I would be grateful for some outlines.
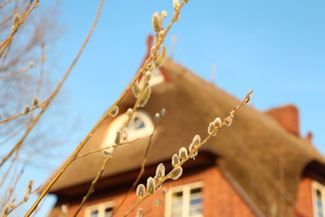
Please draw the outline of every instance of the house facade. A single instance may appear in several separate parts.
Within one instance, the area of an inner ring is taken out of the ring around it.
[[[325,159],[311,144],[311,138],[303,138],[299,132],[298,108],[289,105],[261,112],[249,106],[243,107],[237,114],[231,127],[223,129],[204,146],[195,160],[188,161],[183,167],[183,174],[180,179],[167,181],[156,193],[139,205],[143,209],[144,216],[153,217],[238,217],[325,217]],[[188,147],[194,135],[199,134],[203,139],[207,134],[207,125],[218,116],[222,118],[226,117],[234,106],[239,105],[239,100],[208,82],[201,79],[188,70],[171,60],[167,60],[163,66],[153,72],[151,84],[152,88],[151,98],[147,105],[136,112],[129,126],[129,141],[139,138],[131,144],[123,145],[117,148],[94,192],[78,215],[86,217],[108,217],[120,203],[138,175],[149,138],[154,129],[154,114],[164,107],[168,112],[160,122],[152,138],[152,142],[145,171],[140,182],[145,184],[147,178],[154,175],[158,163],[164,163],[167,171],[172,170],[170,157],[182,147]],[[100,151],[75,160],[49,192],[57,196],[57,203],[49,214],[50,217],[63,216],[73,216],[97,172],[104,158]],[[115,136],[127,117],[125,112],[136,101],[131,93],[119,104],[120,112],[118,116],[107,118],[87,143],[81,154],[108,147],[114,143]],[[122,216],[137,200],[134,190],[114,216]],[[62,212],[62,205],[69,207],[67,213]],[[136,216],[135,211],[129,216]]]

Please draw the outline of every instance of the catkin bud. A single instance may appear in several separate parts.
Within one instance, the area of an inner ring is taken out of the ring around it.
[[[160,31],[160,27],[159,18],[158,12],[155,12],[152,17],[152,24],[154,31],[158,33]]]
[[[161,180],[165,175],[165,167],[163,163],[160,163],[157,167],[156,172],[156,176],[158,180]]]
[[[218,116],[214,121],[215,127],[221,127],[222,122],[220,118]]]
[[[26,105],[24,110],[24,114],[27,114],[30,110],[30,106],[28,105]]]
[[[167,57],[167,51],[165,46],[163,46],[162,49],[162,51],[156,62],[156,67],[158,67],[162,66],[165,61]]]
[[[33,184],[33,180],[29,180],[27,187],[25,192],[24,201],[27,201],[29,199],[32,189]]]
[[[20,17],[19,13],[15,13],[14,18],[14,26],[17,27],[18,26],[20,21]]]
[[[194,142],[192,142],[189,147],[189,151],[191,154],[192,151],[196,146]],[[195,159],[196,156],[197,158],[198,152],[197,150],[196,153],[195,151],[191,157],[193,159]]]
[[[178,155],[176,154],[175,153],[172,157],[172,166],[174,167],[181,162],[180,161],[180,160]]]
[[[34,6],[34,8],[37,8],[39,5],[39,0],[36,0]]]
[[[115,140],[115,144],[118,145],[120,145],[121,141],[121,131],[118,131],[116,134]]]
[[[171,178],[174,180],[176,180],[182,175],[183,171],[182,167],[178,166],[179,167],[174,168],[171,174]]]
[[[104,157],[111,155],[112,153],[111,149],[103,149],[101,152],[103,156],[106,156]]]
[[[139,106],[142,107],[144,107],[147,103],[150,97],[151,91],[151,89],[149,85],[145,87],[145,89],[142,97],[139,102]]]
[[[244,103],[247,104],[250,100],[250,96],[249,95],[245,98]]]
[[[161,19],[163,19],[167,17],[167,11],[165,10],[163,11],[162,11],[160,15],[161,17]]]
[[[117,115],[119,112],[119,107],[117,106],[116,105],[110,113],[111,116],[113,117],[117,116]]]
[[[136,80],[133,85],[132,88],[132,92],[136,99],[138,96],[140,91],[139,84],[138,80]]]
[[[131,108],[130,107],[127,111],[127,115],[129,119],[132,117],[133,113],[133,109]]]
[[[155,185],[154,178],[150,177],[147,179],[147,190],[148,194],[153,194],[155,191]]]
[[[173,6],[174,10],[177,10],[179,6],[179,0],[173,0]]]
[[[142,199],[145,194],[145,186],[143,184],[139,184],[137,187],[136,192],[137,197],[140,199]]]
[[[229,116],[225,118],[225,122],[227,125],[227,127],[230,127],[232,123],[232,121],[233,119]]]
[[[122,128],[121,132],[121,136],[122,142],[126,142],[128,139],[128,128],[124,127],[125,128]]]
[[[151,75],[151,69],[147,71],[144,73],[144,83],[146,84],[150,81]]]
[[[166,109],[164,108],[163,107],[160,111],[160,116],[163,117],[164,117],[166,113]]]
[[[29,67],[32,68],[34,67],[34,62],[31,60],[29,63]]]
[[[160,120],[160,116],[161,117],[159,113],[156,113],[154,119],[155,119],[155,123],[158,124]]]
[[[208,134],[211,134],[215,128],[215,126],[214,122],[210,122],[208,128]]]
[[[4,214],[8,215],[10,213],[11,209],[10,206],[11,208],[10,204],[6,204],[5,208],[4,209]]]
[[[142,208],[138,208],[137,212],[136,217],[142,217],[143,215],[143,209]]]
[[[182,162],[183,162],[187,159],[188,155],[187,149],[184,147],[183,147],[179,149],[179,157]]]
[[[201,137],[198,135],[196,135],[193,139],[192,143],[193,142],[196,146],[197,145],[201,143]]]
[[[32,189],[32,188],[34,181],[33,180],[29,180],[27,187],[27,188]]]
[[[157,185],[160,180],[159,179],[157,175],[154,177],[155,187],[156,185],[158,190],[159,189],[162,187],[162,182],[158,187]]]
[[[37,107],[39,102],[39,101],[38,97],[36,97],[33,102],[33,107]]]

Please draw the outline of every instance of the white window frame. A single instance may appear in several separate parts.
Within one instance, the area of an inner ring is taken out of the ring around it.
[[[107,201],[109,202],[105,202],[89,206],[88,205],[85,209],[85,217],[91,217],[91,212],[97,210],[98,210],[98,217],[104,217],[105,215],[105,209],[108,208],[113,208],[115,204],[114,201]]]
[[[173,187],[171,187],[168,191],[166,195],[165,212],[165,217],[171,217],[172,207],[172,197],[173,193],[182,192],[183,194],[182,198],[183,200],[183,205],[182,210],[183,216],[181,217],[187,217],[189,216],[190,206],[190,191],[193,189],[199,188],[203,189],[203,182],[199,181],[200,182],[196,182],[182,185]],[[202,207],[203,205],[203,193],[202,195]],[[199,216],[202,217],[203,217],[203,214]]]
[[[320,190],[321,192],[322,199],[323,205],[323,216],[325,217],[325,186],[322,184],[314,180],[313,180],[311,185],[312,195],[313,212],[313,216],[316,217],[318,217],[318,212],[317,199],[316,190]]]
[[[142,120],[145,124],[145,128],[134,131],[129,130],[128,135],[128,141],[131,141],[139,138],[143,138],[151,135],[154,129],[154,126],[152,121],[150,117],[146,112],[142,111],[135,111],[133,115],[133,118],[137,117],[138,118]],[[117,132],[121,129],[128,119],[128,116],[124,113],[114,119],[107,129],[107,132],[102,144],[103,149],[104,148],[113,146],[114,144]]]

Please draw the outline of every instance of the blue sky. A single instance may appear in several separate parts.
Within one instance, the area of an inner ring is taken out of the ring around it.
[[[251,88],[255,91],[252,102],[253,106],[262,111],[274,106],[292,103],[299,107],[301,132],[304,136],[310,129],[314,134],[313,143],[321,152],[325,153],[323,126],[325,119],[321,109],[325,107],[325,60],[325,0],[274,0],[270,1],[250,0],[212,0],[208,1],[190,0],[181,13],[181,18],[171,30],[165,44],[169,52],[172,34],[177,37],[174,59],[207,80],[211,79],[211,64],[217,64],[216,85],[242,99]],[[66,153],[71,152],[125,88],[138,68],[145,52],[145,40],[147,35],[153,32],[151,28],[151,17],[154,11],[168,10],[167,24],[172,14],[172,0],[153,0],[119,1],[107,0],[104,5],[102,16],[88,45],[64,86],[63,93],[68,99],[67,105],[70,115],[66,123],[59,127],[69,130],[76,119],[80,119],[76,132],[69,141]],[[53,72],[57,78],[61,77],[73,59],[86,35],[97,10],[97,1],[80,1],[62,1],[60,5],[61,11],[58,18],[65,28],[64,33],[55,46],[54,52],[58,55],[57,69]],[[39,216],[44,216],[53,202],[52,198],[45,205]],[[43,172],[39,182],[42,182],[51,171]],[[59,165],[67,154],[54,163]]]

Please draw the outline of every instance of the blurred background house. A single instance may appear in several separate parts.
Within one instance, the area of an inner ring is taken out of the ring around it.
[[[235,216],[246,217],[278,216],[285,217],[322,217],[325,210],[325,159],[314,147],[311,142],[311,134],[306,138],[300,135],[298,109],[293,105],[286,105],[261,112],[250,106],[243,107],[237,114],[231,127],[223,129],[204,146],[195,160],[191,160],[185,164],[183,176],[178,181],[168,181],[162,185],[168,190],[166,196],[162,192],[162,188],[140,205],[144,210],[145,216],[166,217],[209,217],[220,216],[231,217]],[[203,80],[184,67],[169,59],[162,67],[154,71],[151,82],[152,90],[151,97],[146,107],[135,112],[134,118],[129,125],[129,140],[140,138],[136,142],[118,147],[106,168],[103,176],[97,184],[96,189],[82,210],[79,216],[92,217],[108,217],[119,204],[137,176],[139,172],[149,137],[154,129],[153,115],[163,107],[168,111],[159,124],[154,134],[145,172],[140,183],[145,183],[147,178],[154,175],[157,165],[162,162],[169,172],[171,168],[171,156],[184,146],[188,147],[194,135],[199,134],[203,139],[207,134],[207,125],[218,116],[224,118],[240,101],[209,82]],[[50,191],[57,196],[57,202],[48,216],[62,216],[61,206],[66,204],[69,208],[67,216],[72,216],[87,191],[103,160],[102,154],[97,152],[75,160]],[[117,131],[123,126],[127,109],[132,106],[135,100],[131,92],[120,104],[120,114],[115,118],[107,118],[86,145],[81,154],[112,145]],[[115,216],[121,216],[138,200],[134,191]]]

